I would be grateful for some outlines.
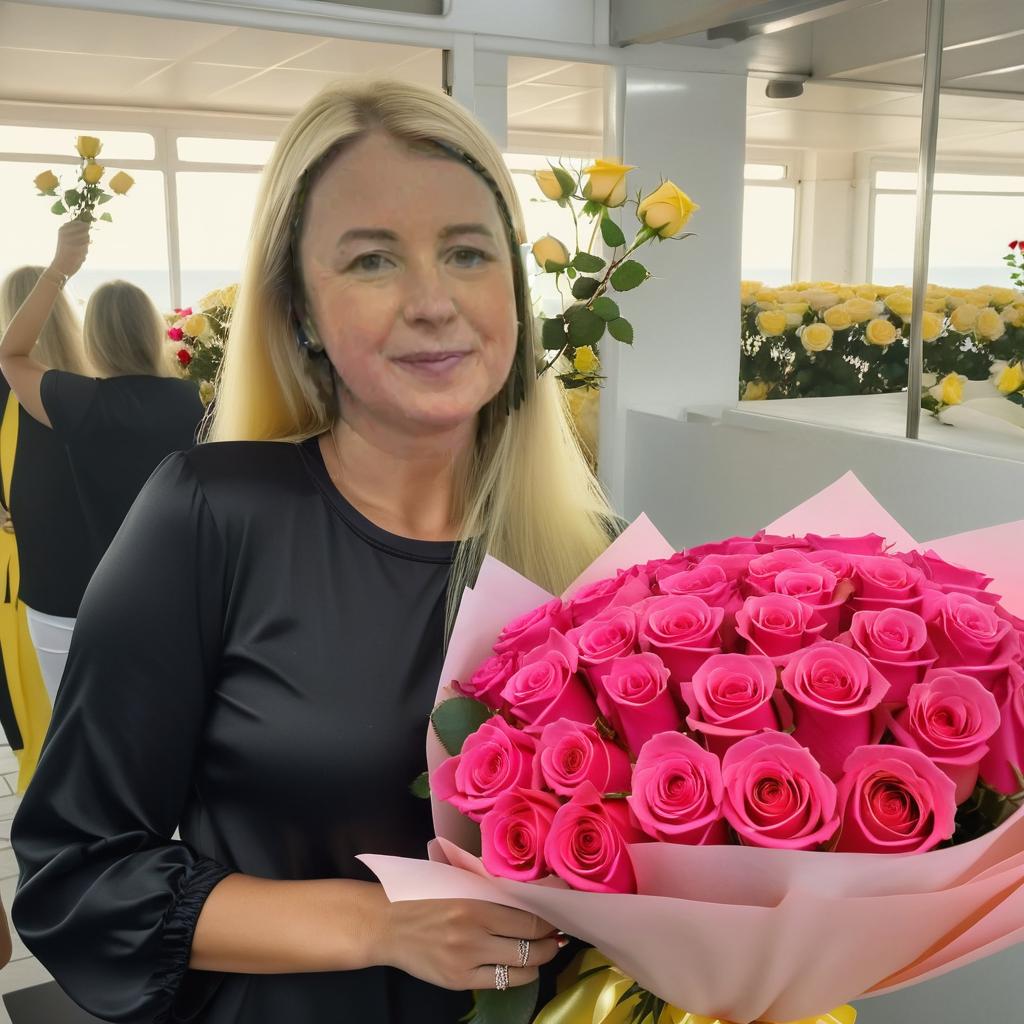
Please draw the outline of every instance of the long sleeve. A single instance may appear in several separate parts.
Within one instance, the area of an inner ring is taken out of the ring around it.
[[[171,1019],[175,1000],[186,975],[194,927],[207,895],[230,870],[172,837],[194,787],[193,773],[220,667],[227,573],[224,545],[187,455],[169,455],[146,485],[92,579],[82,603],[65,674],[38,770],[13,824],[12,841],[22,874],[11,917],[25,943],[76,1002],[98,1017],[112,1021],[150,1024]]]

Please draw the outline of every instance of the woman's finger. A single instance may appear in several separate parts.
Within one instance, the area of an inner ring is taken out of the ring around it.
[[[536,967],[549,962],[557,955],[560,948],[556,939],[519,940],[502,937],[491,937],[478,949],[479,966],[505,964],[511,967]],[[528,957],[525,966],[522,961],[523,949],[519,946],[520,940],[528,943]]]
[[[494,965],[486,965],[478,968],[470,972],[468,988],[478,990],[497,989],[497,973]],[[534,968],[520,968],[512,966],[508,971],[508,988],[530,984],[538,978],[538,970]]]

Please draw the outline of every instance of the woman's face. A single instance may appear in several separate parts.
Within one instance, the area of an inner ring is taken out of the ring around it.
[[[340,153],[318,179],[308,198],[300,254],[309,312],[344,389],[341,398],[342,416],[353,425],[378,425],[392,431],[440,433],[474,425],[477,414],[501,389],[509,374],[516,348],[517,318],[507,229],[489,187],[474,171],[459,161],[413,150],[382,132],[373,132]]]

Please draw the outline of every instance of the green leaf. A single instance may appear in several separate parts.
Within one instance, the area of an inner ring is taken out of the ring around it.
[[[67,210],[63,203],[59,200],[53,204],[50,209],[52,213],[59,215],[67,212]]]
[[[97,200],[97,204],[103,204],[108,202],[114,197],[109,193],[104,192],[100,194]]]
[[[582,209],[582,215],[591,217],[601,215],[603,214],[605,208],[602,204],[592,200],[588,200],[584,205]]]
[[[600,282],[596,279],[591,277],[579,276],[573,283],[571,290],[574,297],[585,300],[591,298],[597,291],[600,286]]]
[[[430,799],[429,778],[429,773],[424,770],[413,782],[410,786],[410,792],[419,799]]]
[[[512,987],[504,991],[490,990],[475,991],[475,1007],[469,1018],[470,1024],[529,1024],[533,1020],[539,993],[539,979],[527,985]]]
[[[74,189],[68,189],[64,195],[64,200],[68,207],[71,207],[77,205],[81,199],[80,193]]]
[[[466,739],[492,716],[491,709],[481,702],[469,697],[459,697],[446,700],[436,707],[430,718],[436,734],[447,752],[452,756],[459,754]]]
[[[542,345],[545,350],[559,351],[566,345],[567,341],[565,330],[565,319],[561,316],[542,319]]]
[[[593,273],[602,270],[606,264],[605,260],[590,253],[581,251],[577,253],[573,259],[572,264],[576,269],[585,273]]]
[[[105,212],[99,216],[99,220],[108,222],[112,222],[113,219],[110,213]]]
[[[609,217],[603,217],[600,226],[602,237],[606,245],[613,248],[625,245],[625,237],[621,229],[616,222]]]
[[[576,181],[570,173],[561,167],[555,166],[550,166],[563,192],[563,197],[568,196],[574,193],[576,188]]]
[[[644,266],[635,260],[627,260],[619,265],[612,274],[610,279],[612,287],[619,291],[626,291],[634,289],[644,282],[650,275]]]
[[[634,333],[632,324],[626,319],[620,317],[608,323],[608,330],[612,337],[621,342],[627,344],[633,344]]]
[[[605,332],[606,324],[602,318],[585,307],[580,307],[574,311],[568,322],[568,337],[571,344],[575,347],[591,346],[597,343]]]
[[[565,265],[552,260],[546,260],[545,263],[544,270],[549,273],[558,273],[563,271],[566,269]]]
[[[571,266],[566,269],[566,273],[569,279],[574,279],[577,275],[577,271]]]
[[[615,301],[606,296],[602,296],[594,301],[591,305],[591,309],[599,316],[606,321],[612,321],[617,319],[620,315],[619,307]]]

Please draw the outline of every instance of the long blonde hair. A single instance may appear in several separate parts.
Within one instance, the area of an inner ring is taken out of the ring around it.
[[[130,282],[117,280],[103,283],[91,296],[87,304],[84,325],[84,342],[86,354],[101,376],[108,377],[131,375],[173,376],[173,372],[167,353],[165,324],[155,305],[143,290]]]
[[[525,229],[515,187],[496,146],[466,111],[443,94],[405,83],[389,80],[359,83],[343,82],[327,87],[295,116],[278,142],[263,175],[257,209],[208,436],[212,440],[303,440],[331,429],[337,412],[329,360],[311,358],[297,346],[292,310],[292,231],[306,177],[340,146],[376,129],[410,145],[435,144],[475,161],[496,186],[511,219],[517,245],[525,240]],[[553,593],[560,593],[607,545],[614,514],[580,447],[554,376],[536,377],[539,349],[518,247],[509,243],[521,332],[509,384],[480,412],[475,449],[462,471],[456,511],[461,528],[448,590],[446,637],[450,632],[464,588],[472,583],[487,552]],[[514,379],[523,396],[520,404],[506,414],[508,392]]]
[[[32,356],[48,368],[83,374],[91,373],[83,349],[81,324],[66,295],[62,291],[57,296],[50,314],[40,334]],[[44,270],[42,266],[23,266],[10,272],[0,285],[0,331],[6,329],[17,311],[32,291]]]

